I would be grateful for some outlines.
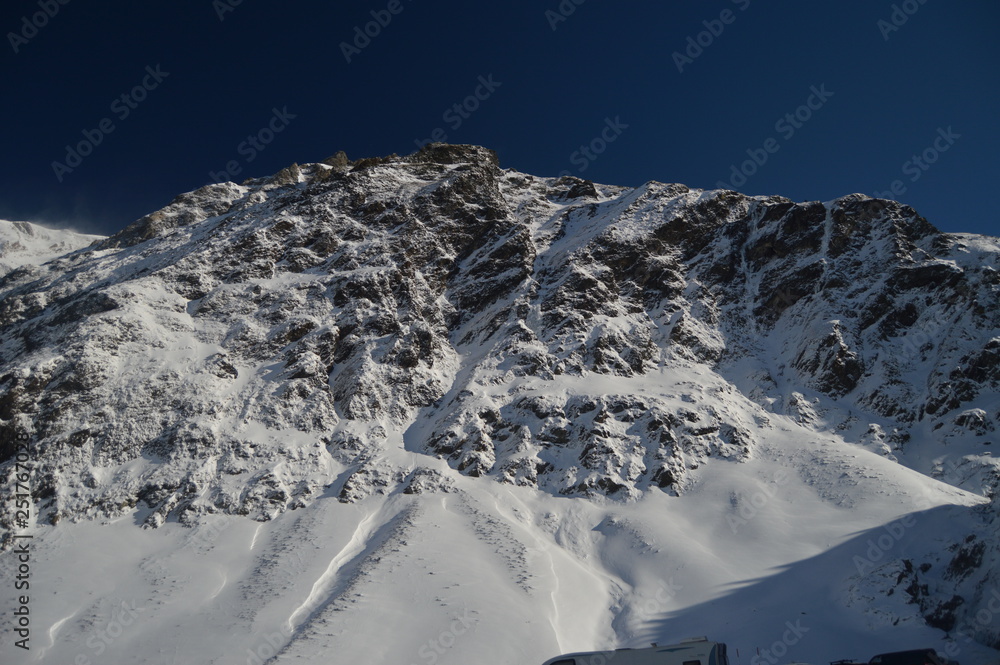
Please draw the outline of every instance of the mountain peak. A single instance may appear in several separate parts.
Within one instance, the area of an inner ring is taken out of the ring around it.
[[[402,159],[418,163],[433,163],[445,165],[462,163],[485,164],[500,167],[499,159],[495,151],[481,146],[460,144],[450,144],[433,142],[424,146],[416,152]]]
[[[1000,328],[999,250],[988,239],[941,234],[909,207],[856,194],[823,204],[658,183],[629,188],[500,170],[495,152],[480,147],[429,144],[412,155],[350,160],[342,153],[319,164],[294,164],[271,177],[211,185],[189,192],[92,248],[0,280],[0,344],[6,361],[0,379],[0,426],[6,483],[14,482],[11,442],[23,431],[37,442],[32,485],[40,516],[49,523],[130,517],[146,526],[199,525],[229,516],[288,525],[300,509],[320,520],[328,500],[373,511],[355,537],[371,545],[373,567],[382,543],[401,541],[421,508],[437,513],[433,496],[452,497],[475,532],[519,544],[517,533],[558,534],[563,547],[585,551],[599,523],[617,544],[645,542],[642,530],[600,520],[586,527],[548,524],[543,513],[523,522],[481,504],[497,494],[548,507],[573,500],[568,516],[627,512],[640,522],[646,505],[692,509],[687,497],[701,497],[723,515],[743,515],[781,468],[797,499],[819,514],[853,516],[874,527],[925,490],[932,506],[974,506],[995,490],[1000,469],[988,450],[1000,419],[996,330]],[[949,581],[919,595],[921,616],[963,616],[948,606]],[[527,567],[527,545],[497,548],[511,571]],[[710,535],[729,552],[740,548],[712,526]],[[825,543],[848,537],[832,526],[820,538]],[[526,572],[515,593],[529,593]]]

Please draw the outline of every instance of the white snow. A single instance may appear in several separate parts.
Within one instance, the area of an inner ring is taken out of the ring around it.
[[[868,567],[856,563],[885,534],[893,534],[885,555],[930,532],[943,541],[963,535],[969,508],[985,501],[831,437],[802,438],[802,429],[784,417],[775,416],[766,452],[743,464],[711,459],[695,488],[678,498],[652,492],[633,504],[573,500],[461,476],[444,464],[398,449],[386,451],[385,465],[430,467],[451,479],[451,491],[371,497],[355,505],[339,503],[333,493],[261,525],[239,517],[210,516],[194,530],[170,522],[157,529],[136,529],[144,516],[138,512],[107,525],[90,522],[37,528],[31,590],[35,649],[25,654],[6,652],[5,663],[443,663],[537,663],[563,652],[665,643],[701,633],[728,643],[735,663],[751,663],[756,648],[788,650],[777,662],[821,662],[916,646],[944,647],[940,633],[925,626],[913,610],[897,627],[881,620],[878,599],[866,598]],[[987,657],[987,650],[959,643],[965,662]],[[800,629],[794,643],[785,644],[788,623]]]
[[[34,223],[0,220],[0,277],[21,266],[41,264],[70,252],[87,246],[104,237],[98,235],[84,234],[69,230],[48,228]]]

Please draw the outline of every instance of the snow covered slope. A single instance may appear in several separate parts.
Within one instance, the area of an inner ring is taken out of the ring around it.
[[[292,166],[270,178],[202,187],[88,249],[0,277],[0,424],[5,461],[19,431],[36,439],[38,455],[31,478],[37,517],[35,648],[13,662],[70,662],[79,654],[96,662],[264,662],[539,663],[560,652],[671,641],[701,633],[727,643],[748,662],[826,661],[927,644],[971,662],[996,662],[1000,619],[991,617],[1000,542],[991,498],[999,476],[990,449],[1000,410],[1000,246],[993,237],[942,234],[903,204],[853,195],[823,204],[651,183],[632,189],[504,171],[488,149],[432,144],[415,155]],[[7,460],[1,478],[11,492],[15,473]]]
[[[72,231],[53,229],[26,222],[15,222],[0,220],[0,277],[17,268],[26,265],[36,265],[81,248],[104,238],[96,235],[81,234]]]

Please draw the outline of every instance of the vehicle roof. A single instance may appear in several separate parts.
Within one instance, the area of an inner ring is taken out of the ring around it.
[[[675,644],[668,644],[636,648],[625,648],[609,650],[567,653],[551,658],[542,664],[546,665],[566,659],[579,659],[601,655],[611,658],[616,654],[629,653],[640,654],[650,652],[659,652],[674,651],[685,649],[709,650],[720,643],[700,639],[686,641]]]
[[[870,663],[874,663],[878,662],[882,665],[909,665],[906,659],[912,657],[932,655],[934,658],[934,662],[941,662],[935,649],[931,648],[922,648],[900,651],[883,653],[872,657]]]

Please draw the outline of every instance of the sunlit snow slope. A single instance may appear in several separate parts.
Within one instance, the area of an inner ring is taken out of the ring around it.
[[[66,230],[53,229],[26,222],[15,222],[0,220],[0,275],[4,275],[14,269],[27,264],[36,265],[63,255],[69,252],[86,246],[102,238],[101,236],[82,234]]]

